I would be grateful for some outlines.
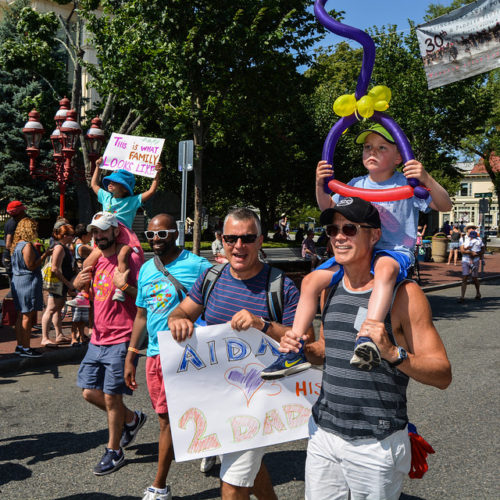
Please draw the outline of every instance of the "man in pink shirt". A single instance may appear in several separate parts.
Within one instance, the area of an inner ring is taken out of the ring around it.
[[[95,214],[88,228],[102,254],[94,268],[88,267],[84,268],[74,281],[75,287],[81,289],[85,286],[91,284],[91,296],[94,322],[88,350],[81,364],[78,372],[77,385],[83,389],[82,394],[85,399],[107,413],[109,433],[109,440],[104,454],[94,469],[94,474],[101,475],[112,473],[124,464],[123,448],[131,444],[147,417],[141,412],[128,410],[123,401],[123,394],[132,394],[124,382],[124,364],[136,311],[135,300],[137,293],[137,278],[143,259],[136,253],[132,252],[129,258],[129,270],[123,273],[118,270],[117,254],[119,250],[119,245],[116,240],[120,231],[116,217],[107,211]],[[111,300],[117,287],[125,293],[125,302]]]

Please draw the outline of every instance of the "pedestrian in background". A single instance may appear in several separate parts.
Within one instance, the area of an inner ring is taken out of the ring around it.
[[[222,264],[229,262],[225,257],[223,244],[222,243],[222,232],[219,228],[215,232],[215,239],[212,243],[212,252],[214,259],[217,263]]]
[[[41,345],[45,347],[57,347],[58,345],[70,343],[70,339],[64,336],[62,330],[62,316],[61,312],[66,300],[67,291],[74,293],[75,289],[71,281],[74,276],[73,256],[70,248],[74,235],[74,230],[72,225],[63,222],[53,233],[54,245],[52,251],[51,271],[63,285],[61,293],[49,292],[45,311],[42,317],[42,336]],[[56,336],[54,343],[49,337],[49,333],[51,323],[54,325]]]
[[[459,229],[458,225],[453,225],[452,230],[450,234],[449,252],[448,265],[450,265],[453,256],[454,259],[454,265],[457,265],[458,254],[460,246],[461,233]]]
[[[16,309],[19,313],[15,328],[17,341],[15,353],[22,357],[41,357],[41,352],[30,347],[31,330],[36,321],[37,311],[43,310],[43,300],[41,266],[43,259],[51,252],[47,250],[42,255],[32,242],[38,238],[37,229],[37,221],[26,217],[18,222],[11,245],[12,251],[12,295]]]
[[[466,235],[460,238],[460,250],[462,254],[462,276],[461,295],[458,300],[459,304],[464,302],[469,275],[471,277],[476,289],[476,294],[475,299],[477,300],[481,299],[479,278],[478,280],[479,265],[485,250],[484,244],[476,231],[476,225],[472,224],[468,224],[466,227]]]
[[[88,295],[84,290],[79,296],[84,296],[87,300],[80,305],[72,306],[72,315],[71,344],[77,346],[90,341],[85,332],[85,327],[89,326],[89,308]],[[85,224],[78,224],[75,228],[75,237],[73,241],[73,248],[75,263],[75,270],[79,273],[83,268],[83,262],[90,254],[93,251],[89,244],[91,240],[91,235]],[[79,304],[77,295],[73,301],[68,301],[68,304],[76,301],[76,304]]]
[[[12,244],[16,228],[20,220],[27,217],[26,208],[20,201],[14,200],[7,205],[6,211],[10,218],[5,222],[4,229],[5,247],[2,257],[2,261],[10,280],[12,277],[11,256],[11,252],[13,252],[14,248]]]

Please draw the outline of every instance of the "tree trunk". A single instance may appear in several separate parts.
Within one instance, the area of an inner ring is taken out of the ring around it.
[[[202,205],[203,201],[202,188],[202,172],[204,147],[203,140],[203,129],[201,121],[197,120],[194,125],[194,209],[193,245],[193,253],[200,256],[201,240],[202,218]]]

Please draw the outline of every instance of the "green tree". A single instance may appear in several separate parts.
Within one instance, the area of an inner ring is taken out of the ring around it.
[[[205,170],[207,147],[218,140],[222,132],[228,129],[225,116],[228,110],[239,108],[236,101],[248,98],[242,91],[251,81],[255,87],[265,88],[270,82],[255,80],[263,69],[285,58],[292,60],[296,67],[308,62],[308,50],[316,40],[315,35],[316,25],[305,0],[291,0],[286,3],[278,0],[247,0],[236,4],[231,1],[195,0],[191,1],[171,0],[161,3],[136,0],[125,2],[114,0],[102,0],[103,15],[99,17],[86,10],[88,26],[93,35],[92,42],[98,50],[100,68],[95,74],[97,88],[104,95],[114,92],[118,100],[130,100],[142,110],[149,109],[151,113],[163,112],[175,126],[174,133],[180,139],[193,138],[196,150],[194,170],[194,210],[195,214],[194,251],[199,252],[200,236],[200,218],[203,200],[203,176],[211,174]]]
[[[41,122],[47,124],[53,120],[53,104],[54,94],[64,91],[64,66],[56,51],[53,39],[57,22],[52,14],[34,14],[27,0],[20,0],[4,9],[0,29],[0,182],[2,191],[0,198],[6,202],[13,199],[20,199],[28,205],[30,215],[38,217],[57,213],[56,187],[54,183],[33,180],[29,174],[29,166],[21,129],[26,122],[29,111],[36,106],[41,115]],[[50,168],[51,148],[47,132],[40,146],[41,153],[37,163]]]

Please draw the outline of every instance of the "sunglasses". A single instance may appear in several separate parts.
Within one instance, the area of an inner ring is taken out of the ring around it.
[[[149,230],[144,232],[145,237],[149,240],[153,240],[155,236],[159,238],[160,239],[165,239],[167,238],[169,233],[174,233],[178,230],[174,229],[171,229],[167,230],[163,230],[155,231]]]
[[[227,245],[234,245],[236,244],[238,239],[241,239],[242,244],[248,244],[253,243],[255,242],[257,238],[257,234],[246,234],[242,235],[223,235],[223,238]]]
[[[327,225],[325,229],[328,236],[332,237],[336,237],[340,232],[348,237],[354,237],[357,233],[359,228],[366,228],[373,229],[372,226],[349,223],[347,223],[340,227],[335,224]]]

